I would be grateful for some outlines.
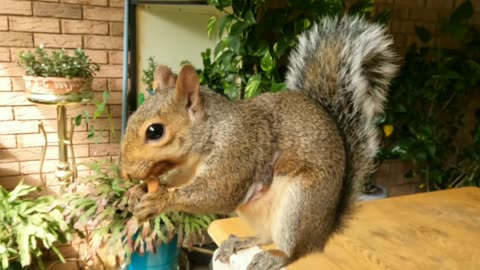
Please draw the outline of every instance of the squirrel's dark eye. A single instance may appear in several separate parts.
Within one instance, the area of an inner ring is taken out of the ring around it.
[[[151,125],[146,129],[146,136],[147,140],[157,140],[161,138],[163,136],[164,132],[164,125],[156,123]]]

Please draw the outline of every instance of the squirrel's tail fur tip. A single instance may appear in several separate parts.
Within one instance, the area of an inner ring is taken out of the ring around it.
[[[379,130],[375,125],[375,119],[384,112],[384,105],[386,101],[390,82],[397,70],[396,55],[392,49],[393,41],[383,26],[369,22],[362,18],[355,17],[332,18],[328,17],[323,19],[299,37],[297,48],[290,55],[286,81],[289,89],[303,92],[320,103],[326,109],[331,113],[339,128],[343,133],[346,144],[347,160],[347,167],[342,200],[339,206],[339,217],[348,210],[356,196],[352,196],[362,187],[364,182],[375,170],[374,159],[380,146]]]
[[[373,117],[377,114],[383,112],[383,106],[386,100],[388,86],[397,69],[396,56],[392,48],[393,40],[387,33],[386,29],[381,25],[369,22],[360,17],[346,17],[341,18],[327,17],[316,24],[308,31],[299,37],[299,41],[297,47],[290,56],[289,68],[286,79],[289,89],[305,91],[308,95],[312,95],[316,99],[322,99],[326,102],[331,102],[331,99],[342,98],[348,93],[353,95],[351,98],[356,109],[361,110],[365,117]]]
[[[392,48],[393,40],[384,27],[378,24],[369,22],[361,17],[347,17],[340,18],[326,17],[316,24],[308,31],[300,36],[297,47],[290,56],[286,81],[289,89],[301,91],[317,100],[333,114],[352,147],[360,142],[368,145],[361,154],[368,158],[373,158],[378,150],[379,142],[374,134],[377,130],[374,126],[375,118],[384,112],[384,105],[387,99],[389,85],[397,70],[396,55]]]

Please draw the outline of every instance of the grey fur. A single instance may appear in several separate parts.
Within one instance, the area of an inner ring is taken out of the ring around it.
[[[277,269],[313,251],[321,251],[330,237],[340,226],[353,201],[355,191],[374,170],[373,161],[379,145],[378,131],[374,124],[375,117],[382,112],[387,93],[388,84],[395,71],[394,56],[390,48],[392,41],[381,27],[358,18],[326,18],[301,37],[298,48],[291,55],[287,82],[291,91],[264,94],[256,98],[237,102],[231,102],[209,90],[202,90],[198,93],[201,100],[195,110],[190,108],[188,96],[175,93],[183,85],[198,86],[198,78],[189,73],[190,67],[180,73],[176,88],[162,90],[148,100],[131,116],[122,145],[122,168],[125,174],[138,179],[152,178],[152,168],[167,161],[183,170],[195,172],[189,181],[172,191],[162,188],[158,192],[145,194],[135,208],[135,214],[141,221],[166,211],[185,211],[193,213],[225,213],[236,211],[257,230],[258,237],[225,242],[223,253],[226,257],[235,250],[254,244],[274,242],[285,256],[277,256],[266,251],[257,256],[249,269]],[[145,141],[145,127],[153,121],[160,121],[172,135],[165,144]],[[199,164],[192,169],[187,166],[190,157]],[[171,75],[166,77],[167,86]]]
[[[377,24],[370,23],[360,17],[327,18],[314,25],[308,32],[300,36],[298,47],[291,53],[286,81],[289,89],[303,92],[320,102],[329,112],[333,114],[340,128],[344,133],[350,155],[351,169],[345,188],[352,194],[345,193],[344,211],[348,212],[351,201],[355,199],[354,193],[358,192],[367,178],[375,171],[374,158],[378,151],[380,143],[378,129],[375,125],[376,118],[384,112],[384,105],[387,99],[389,83],[397,71],[396,56],[392,48],[393,40],[386,32],[385,27]],[[330,60],[332,50],[340,53]]]

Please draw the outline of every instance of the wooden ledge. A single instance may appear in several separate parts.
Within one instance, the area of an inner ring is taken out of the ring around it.
[[[472,187],[463,188],[397,197],[363,203],[359,203],[359,209],[347,228],[341,233],[334,235],[327,245],[324,252],[311,254],[290,265],[287,270],[314,269],[327,269],[331,270],[344,269],[366,270],[387,269],[420,269],[425,270],[452,269],[480,269],[480,188]],[[239,236],[250,236],[255,233],[248,225],[238,218],[230,218],[214,221],[210,226],[208,232],[215,242],[219,244],[231,234]]]

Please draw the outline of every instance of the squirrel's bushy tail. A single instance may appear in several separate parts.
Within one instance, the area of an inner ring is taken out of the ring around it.
[[[365,182],[375,169],[374,158],[379,148],[380,141],[378,129],[375,124],[376,117],[383,112],[389,84],[396,71],[395,54],[391,48],[393,40],[386,32],[385,28],[377,24],[370,23],[359,17],[345,17],[343,18],[326,18],[322,20],[299,38],[299,44],[290,56],[290,60],[286,81],[290,90],[298,90],[318,101],[332,114],[343,133],[346,142],[347,166],[341,201],[338,210],[337,223],[341,222],[341,217],[347,212],[355,198],[354,194]]]

